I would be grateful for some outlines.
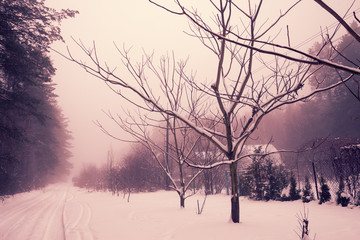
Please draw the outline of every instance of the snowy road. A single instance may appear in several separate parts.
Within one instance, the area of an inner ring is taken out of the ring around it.
[[[70,186],[62,185],[51,185],[42,190],[18,194],[5,200],[0,206],[0,240],[133,240],[143,239],[150,240],[233,240],[237,239],[256,240],[298,240],[298,220],[296,216],[306,208],[309,213],[309,226],[312,240],[316,234],[316,239],[336,240],[340,239],[355,240],[359,239],[360,233],[360,207],[343,208],[333,203],[319,205],[314,201],[304,205],[301,201],[290,202],[260,201],[252,201],[244,198],[240,199],[241,217],[241,224],[233,224],[229,222],[229,197],[225,195],[214,195],[207,198],[204,212],[200,215],[196,215],[197,200],[202,201],[203,195],[195,195],[185,201],[186,209],[180,209],[177,193],[163,191],[157,192],[132,194],[129,202],[122,195],[117,196],[107,192],[90,192]]]
[[[77,240],[86,239],[93,240],[92,232],[89,226],[92,214],[90,207],[87,203],[77,199],[76,193],[73,188],[59,185],[55,185],[42,190],[34,191],[30,193],[24,193],[16,197],[7,199],[1,208],[0,219],[0,239],[7,239],[11,240],[22,239],[34,239],[45,240],[49,239],[56,240]]]

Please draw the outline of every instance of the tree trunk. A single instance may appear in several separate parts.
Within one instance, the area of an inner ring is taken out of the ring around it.
[[[313,172],[314,177],[316,192],[317,200],[319,200],[319,194],[317,181],[317,177],[315,167],[314,161],[312,162]]]
[[[180,206],[181,208],[185,208],[185,200],[184,196],[180,194],[179,196],[180,198]]]
[[[128,188],[128,195],[127,202],[129,203],[131,191],[131,188]]]
[[[235,223],[239,223],[240,221],[240,209],[239,200],[238,187],[237,168],[237,163],[233,163],[230,165],[230,169],[231,187],[232,196],[231,199],[231,217],[233,222]]]

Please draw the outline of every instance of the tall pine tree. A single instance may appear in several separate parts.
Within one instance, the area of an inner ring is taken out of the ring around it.
[[[54,87],[51,78],[56,73],[48,54],[50,43],[61,39],[59,23],[66,18],[75,16],[76,12],[69,10],[63,10],[59,12],[45,6],[44,0],[0,0],[0,195],[13,193],[30,189],[44,185],[46,181],[59,165],[65,165],[70,166],[66,159],[69,155],[66,145],[70,137],[66,129],[66,123],[57,105],[53,91]]]

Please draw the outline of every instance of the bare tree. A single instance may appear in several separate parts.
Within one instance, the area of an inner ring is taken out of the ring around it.
[[[176,191],[180,199],[180,206],[185,208],[185,199],[193,194],[186,193],[193,182],[204,169],[197,169],[195,172],[188,169],[186,162],[193,157],[200,138],[200,136],[196,136],[191,128],[175,117],[166,113],[153,108],[152,104],[146,103],[146,106],[140,106],[147,110],[148,114],[145,115],[141,112],[132,113],[128,110],[125,115],[114,115],[110,112],[106,113],[108,117],[126,132],[130,134],[134,140],[125,139],[107,131],[107,129],[99,122],[96,123],[106,134],[116,139],[123,141],[132,141],[141,144],[151,152],[153,158],[165,174],[166,178],[170,183],[166,186]],[[181,98],[188,98],[186,110],[195,110],[202,96],[192,96],[193,93],[188,91],[182,79],[183,70],[186,64],[186,62],[176,64],[174,55],[171,57],[163,57],[160,61],[159,69],[154,66],[150,56],[147,56],[146,66],[160,79],[162,92],[171,111],[180,112],[185,105]],[[157,111],[154,117],[149,111]],[[179,77],[179,81],[175,81],[175,76]],[[173,79],[167,79],[169,75]],[[154,90],[148,88],[149,92]],[[133,67],[129,65],[129,70]],[[149,84],[147,81],[143,84]]]
[[[181,122],[180,126],[189,127],[201,137],[205,138],[218,148],[225,158],[218,161],[205,164],[195,164],[185,159],[188,165],[200,169],[211,169],[224,164],[228,165],[230,169],[231,185],[231,217],[233,222],[240,222],[240,214],[237,171],[237,165],[239,161],[250,156],[256,156],[260,153],[245,153],[244,147],[262,120],[266,115],[283,106],[307,99],[317,93],[329,90],[346,82],[355,74],[360,74],[359,69],[339,64],[299,50],[291,47],[275,43],[276,35],[272,35],[278,24],[300,1],[296,2],[277,18],[270,22],[261,23],[259,19],[263,1],[249,1],[247,6],[241,6],[230,0],[209,1],[214,10],[214,17],[207,18],[203,17],[198,10],[184,6],[179,0],[174,0],[175,11],[152,1],[149,1],[173,14],[186,17],[190,23],[190,35],[194,36],[200,40],[206,48],[216,56],[217,68],[212,82],[208,83],[204,81],[196,80],[194,75],[186,71],[184,62],[173,62],[174,72],[165,67],[166,58],[160,59],[160,67],[154,64],[153,54],[145,54],[140,62],[136,63],[131,60],[129,50],[116,47],[120,54],[121,59],[130,76],[125,75],[117,69],[102,63],[98,57],[96,46],[88,48],[80,42],[76,42],[91,62],[85,63],[72,55],[70,51],[66,57],[81,66],[89,73],[104,81],[115,93],[146,112],[159,114]],[[329,66],[349,73],[348,77],[326,87],[318,88],[309,91],[306,87],[312,72],[310,67],[322,65]],[[260,74],[256,73],[254,69],[259,66],[264,66],[264,71]],[[212,119],[214,124],[212,128],[207,127],[205,123],[208,119]],[[186,90],[187,94],[179,96],[178,88]],[[269,56],[275,59],[268,61]],[[205,97],[199,99],[200,94]]]
[[[162,126],[159,119],[154,119],[155,123],[161,124],[157,126],[150,123],[151,119],[148,118],[142,119],[140,115],[138,119],[136,119],[132,116],[125,120],[120,117],[114,117],[111,113],[107,113],[108,117],[118,124],[123,130],[131,135],[135,139],[134,142],[139,143],[151,152],[152,158],[166,175],[166,186],[177,192],[180,200],[180,207],[185,208],[185,200],[192,195],[188,190],[193,182],[204,169],[197,169],[195,172],[190,170],[186,163],[187,160],[193,156],[193,152],[198,141],[192,136],[190,128],[186,126],[174,117],[168,118],[168,115],[162,115],[164,118],[165,126]],[[119,140],[124,140],[107,131],[99,122],[98,126],[107,134]],[[154,136],[150,132],[160,132],[160,140],[158,139],[159,133]],[[165,142],[161,141],[166,137],[163,135],[167,135]]]

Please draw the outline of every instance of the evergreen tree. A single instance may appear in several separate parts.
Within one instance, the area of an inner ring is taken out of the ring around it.
[[[239,192],[240,196],[250,196],[251,194],[251,176],[247,173],[243,174],[240,174],[239,177]]]
[[[56,11],[46,7],[43,0],[2,0],[0,6],[0,148],[0,195],[13,193],[43,186],[50,176],[54,174],[56,168],[61,166],[66,172],[71,166],[67,161],[69,154],[67,149],[70,136],[66,129],[66,123],[55,101],[54,87],[50,80],[55,73],[55,70],[48,55],[49,46],[53,41],[62,40],[59,25],[62,19],[74,16],[76,12],[69,10]]]
[[[265,184],[266,180],[266,176],[264,162],[265,161],[264,156],[260,155],[261,156],[256,156],[252,158],[252,162],[248,169],[247,170],[249,176],[251,176],[251,181],[250,183],[251,187],[252,197],[256,199],[257,200],[263,200],[264,198]],[[254,149],[254,153],[262,153],[261,146],[258,148]]]
[[[295,177],[295,176],[292,171],[291,173],[290,180],[290,181],[289,199],[292,201],[297,200],[301,198],[299,192],[300,194],[300,190],[297,189],[297,183]]]
[[[243,188],[247,188],[251,191],[253,199],[260,200],[277,200],[281,198],[281,194],[284,188],[286,188],[288,184],[288,174],[285,170],[283,165],[275,164],[273,159],[268,156],[259,154],[261,155],[252,158],[252,163],[247,169],[244,175],[246,179],[242,179],[242,182],[246,181],[249,184],[245,185],[244,182],[242,185]],[[254,153],[263,153],[261,147],[259,147],[254,150]]]
[[[267,182],[265,186],[265,199],[268,200],[277,200],[281,198],[281,194],[284,188],[286,188],[288,184],[288,177],[283,165],[274,165],[272,160],[268,159],[265,166],[267,170],[267,175],[266,173],[267,181]]]
[[[331,197],[329,186],[327,185],[326,181],[322,176],[320,179],[321,190],[320,193],[320,199],[319,204],[326,203],[324,202],[330,201]]]
[[[314,196],[312,191],[312,187],[308,176],[306,176],[305,179],[305,185],[302,191],[302,201],[306,203],[311,201],[314,200]]]

